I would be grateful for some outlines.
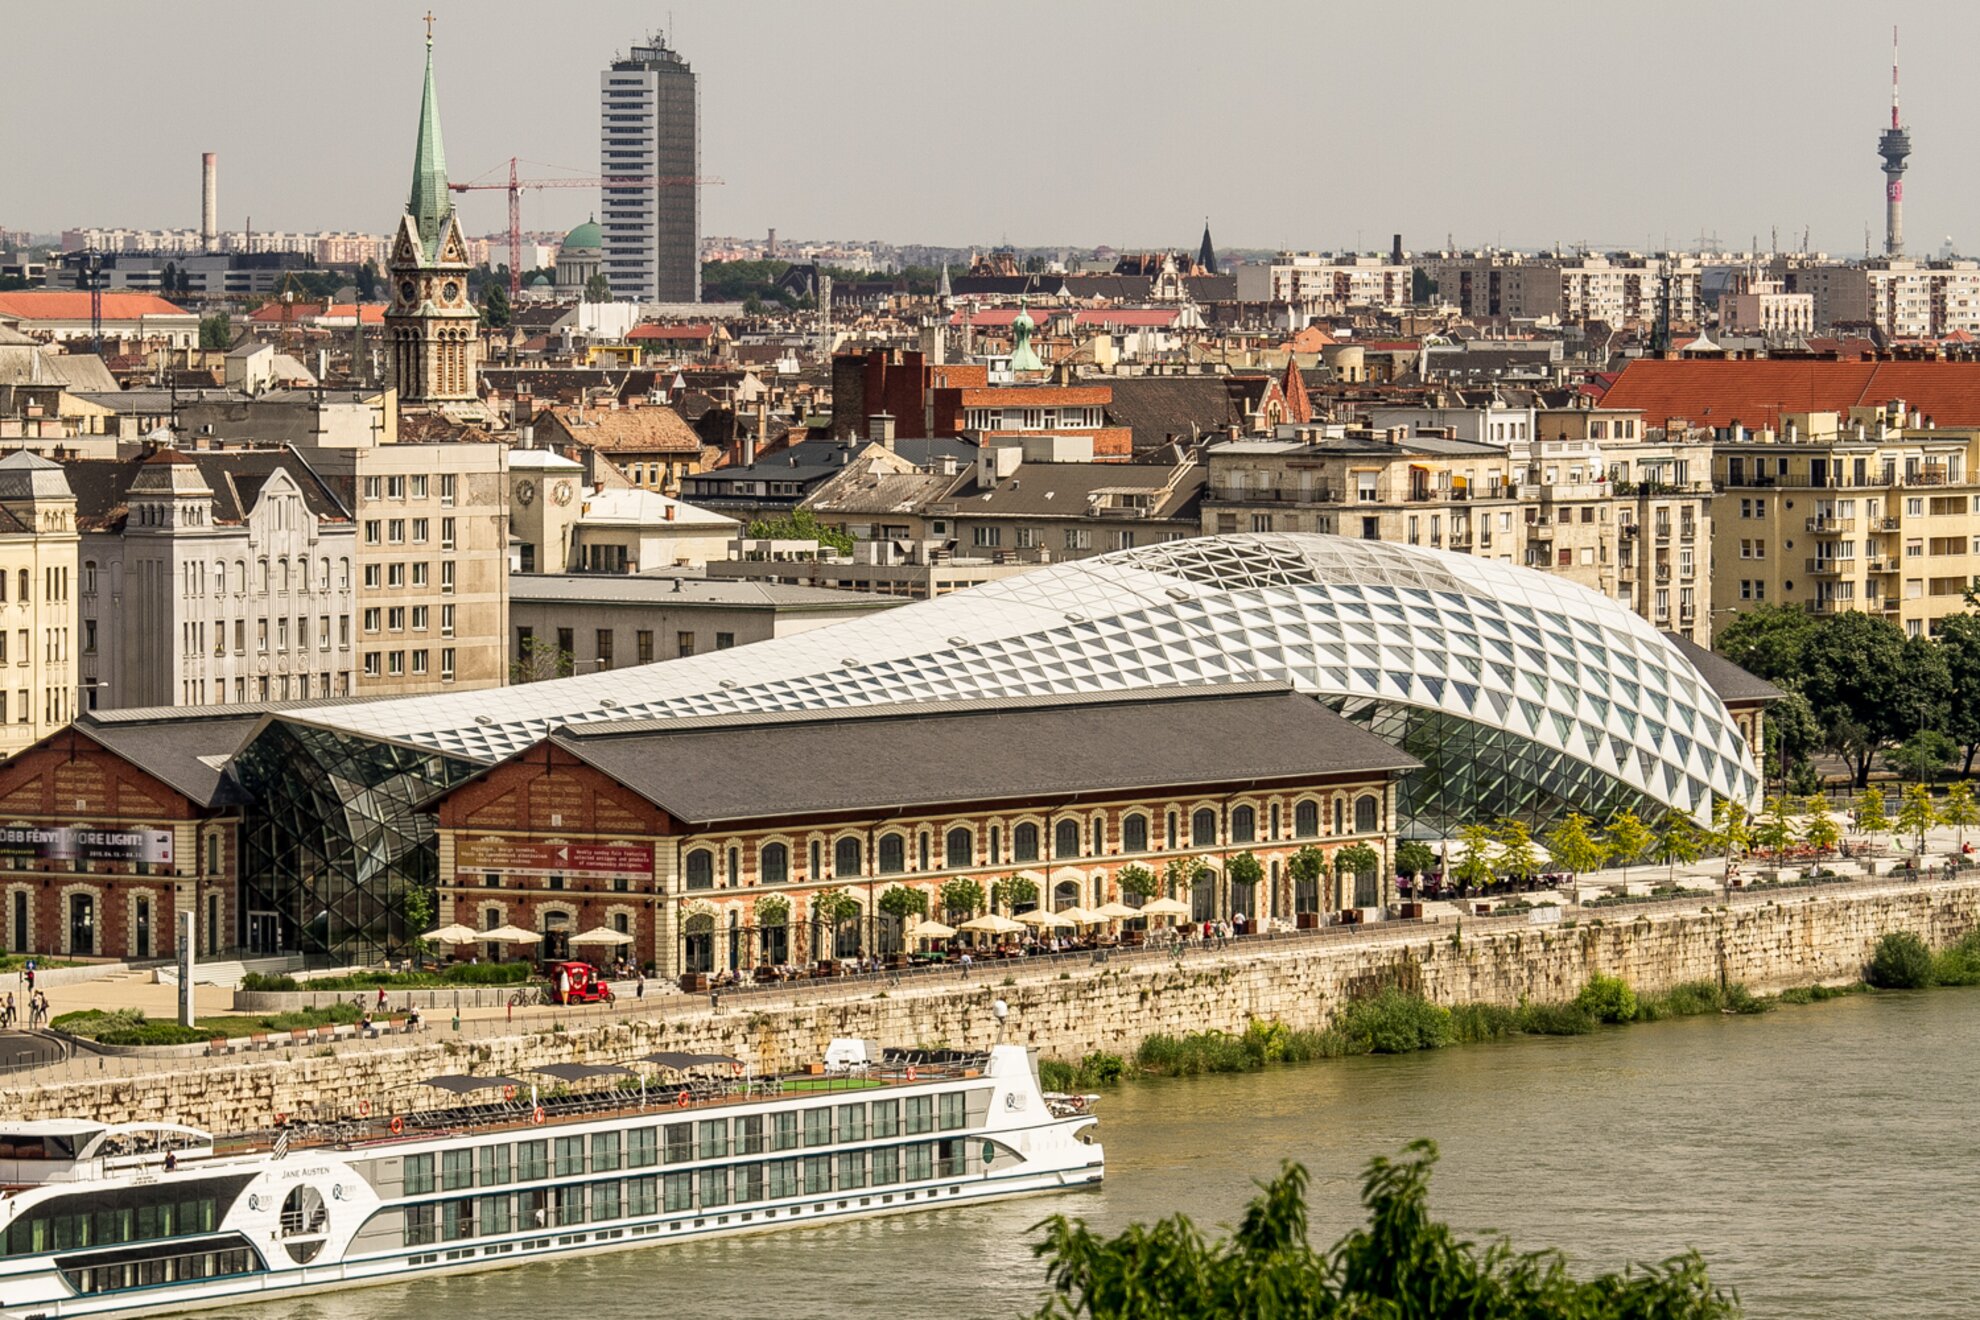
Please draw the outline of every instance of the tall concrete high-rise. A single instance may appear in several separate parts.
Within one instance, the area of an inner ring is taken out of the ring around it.
[[[601,175],[605,176],[600,217],[603,245],[603,272],[615,298],[647,302],[696,302],[700,301],[699,112],[697,79],[687,62],[660,37],[651,37],[614,62],[601,75]],[[613,183],[614,178],[645,181]]]
[[[210,253],[216,250],[218,230],[217,205],[217,153],[207,152],[202,154],[202,194],[201,227],[202,252]]]
[[[1911,149],[1908,129],[1902,125],[1899,106],[1897,44],[1898,30],[1893,26],[1893,51],[1891,111],[1890,126],[1880,136],[1878,152],[1883,160],[1883,171],[1887,177],[1887,228],[1885,250],[1886,256],[1895,257],[1903,254],[1902,219],[1903,177]]]

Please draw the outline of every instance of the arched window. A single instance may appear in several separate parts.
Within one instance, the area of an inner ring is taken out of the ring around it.
[[[1343,800],[1336,796],[1333,805],[1333,833],[1337,835],[1345,833],[1344,811]]]
[[[815,880],[822,878],[823,874],[822,865],[822,850],[820,841],[815,838],[809,842],[808,852],[809,860],[809,876]]]
[[[1294,833],[1296,837],[1306,838],[1318,836],[1320,830],[1319,811],[1318,804],[1311,800],[1302,800],[1296,804],[1294,811]]]
[[[1148,850],[1148,821],[1146,816],[1135,812],[1125,817],[1122,823],[1122,850],[1127,853],[1140,853]]]
[[[1275,841],[1281,837],[1281,808],[1279,803],[1273,802],[1270,808],[1270,838]]]
[[[23,567],[18,574],[18,581],[17,600],[23,603],[29,602],[31,598],[31,580],[29,570]]]
[[[878,871],[883,874],[902,873],[906,868],[904,837],[896,832],[881,836],[878,842]]]
[[[849,836],[840,838],[834,845],[834,872],[835,878],[843,879],[860,875],[862,868],[862,847],[859,839]]]
[[[945,837],[945,865],[952,869],[968,868],[974,862],[974,841],[970,829],[957,827],[948,831]]]
[[[1014,826],[1011,837],[1013,861],[1020,862],[1037,861],[1039,854],[1040,838],[1038,826],[1034,823],[1027,822]]]
[[[1054,827],[1054,858],[1076,857],[1080,855],[1080,833],[1078,821],[1062,818]]]
[[[1201,808],[1193,813],[1191,819],[1191,846],[1196,847],[1216,846],[1217,838],[1216,812],[1210,808]]]
[[[926,830],[919,832],[917,839],[917,869],[924,871],[931,869],[930,835]]]
[[[726,850],[726,887],[734,888],[740,884],[740,850],[732,846]]]
[[[1052,907],[1054,911],[1077,905],[1079,898],[1079,886],[1077,881],[1068,880],[1059,882],[1053,888]]]
[[[686,886],[690,889],[705,889],[712,888],[714,883],[714,854],[706,849],[697,849],[688,853],[686,859]]]
[[[1255,812],[1251,806],[1237,806],[1230,812],[1230,843],[1245,843],[1254,842],[1256,833]]]
[[[1091,855],[1096,856],[1105,855],[1105,823],[1103,818],[1096,817],[1091,823]]]
[[[1377,799],[1372,795],[1364,795],[1356,799],[1355,808],[1355,830],[1359,833],[1372,833],[1378,828],[1378,816],[1379,810]]]
[[[1166,846],[1171,849],[1178,847],[1178,814],[1172,810],[1166,814]]]
[[[789,881],[789,851],[787,845],[780,843],[768,843],[762,847],[759,863],[759,884],[781,884]]]
[[[244,596],[249,592],[250,586],[245,560],[237,559],[235,565],[236,594]]]
[[[227,562],[222,560],[215,563],[215,596],[225,596],[227,589]],[[85,565],[85,594],[94,594],[95,564],[91,562]]]

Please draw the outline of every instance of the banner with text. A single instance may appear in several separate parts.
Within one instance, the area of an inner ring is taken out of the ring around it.
[[[0,856],[48,861],[74,861],[136,863],[170,866],[174,860],[173,834],[166,830],[144,829],[111,830],[69,826],[49,827],[12,825],[0,827]]]
[[[622,879],[651,879],[654,861],[652,845],[544,842],[496,836],[461,838],[456,845],[455,872],[489,872],[534,876],[560,875],[583,878]]]

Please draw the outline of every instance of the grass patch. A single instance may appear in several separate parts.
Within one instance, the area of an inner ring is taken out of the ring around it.
[[[1501,1041],[1519,1033],[1519,1010],[1500,1005],[1484,1004],[1466,1004],[1450,1009],[1453,1043],[1468,1044]]]
[[[194,1027],[183,1027],[175,1021],[149,1020],[141,1010],[85,1010],[59,1015],[50,1023],[55,1029],[104,1044],[121,1046],[184,1044],[224,1037],[238,1037],[360,1022],[363,1012],[354,1005],[341,1003],[322,1008],[263,1015],[222,1015],[196,1018]]]
[[[1517,1027],[1523,1035],[1566,1036],[1592,1033],[1599,1024],[1595,1016],[1575,1003],[1526,1003],[1517,1010]]]

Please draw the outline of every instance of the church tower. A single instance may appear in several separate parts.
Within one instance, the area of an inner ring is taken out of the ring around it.
[[[448,189],[433,69],[431,24],[429,19],[425,75],[411,191],[405,213],[399,225],[390,258],[391,300],[384,316],[392,377],[401,405],[415,407],[477,402],[478,312],[469,300],[466,283],[471,264]]]

